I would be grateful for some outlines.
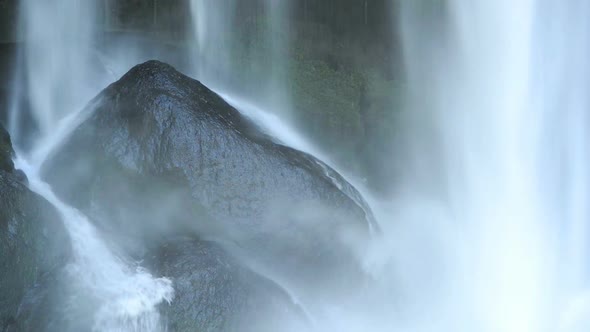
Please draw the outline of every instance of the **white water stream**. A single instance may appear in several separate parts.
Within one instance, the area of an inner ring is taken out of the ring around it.
[[[171,302],[175,296],[171,281],[166,278],[155,278],[145,269],[116,255],[106,244],[97,230],[84,214],[61,201],[53,192],[48,184],[41,180],[38,171],[38,166],[29,164],[24,159],[17,159],[15,165],[26,172],[29,179],[29,187],[52,204],[60,214],[70,237],[73,250],[73,260],[68,267],[69,277],[91,301],[97,301],[98,305],[97,310],[94,316],[93,331],[117,332],[130,331],[163,331],[165,327],[160,320],[157,305],[163,302]]]
[[[96,301],[98,305],[93,324],[93,331],[160,331],[165,329],[160,320],[157,305],[164,302],[170,303],[174,297],[172,282],[166,278],[155,278],[149,272],[138,265],[119,256],[109,247],[87,217],[79,211],[67,205],[56,196],[49,185],[40,179],[39,169],[48,153],[65,137],[64,133],[57,132],[57,138],[44,140],[51,146],[40,146],[31,163],[22,158],[17,158],[14,165],[27,173],[30,188],[51,203],[58,211],[70,236],[73,253],[73,259],[68,267],[69,277],[90,300]],[[58,128],[75,128],[72,123]]]

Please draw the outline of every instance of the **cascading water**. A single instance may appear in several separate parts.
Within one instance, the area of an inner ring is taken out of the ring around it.
[[[290,103],[288,89],[288,85],[289,77],[286,59],[289,55],[287,46],[289,42],[289,1],[265,0],[264,4],[266,9],[269,22],[269,26],[267,36],[270,46],[270,78],[269,87],[267,92],[270,97],[270,107],[277,110],[283,118],[290,116]]]
[[[81,1],[62,0],[45,2],[23,1],[21,5],[21,31],[24,42],[21,54],[23,58],[19,63],[22,67],[18,69],[20,79],[24,79],[26,94],[30,99],[33,116],[39,128],[40,136],[29,155],[22,154],[15,162],[16,166],[26,172],[31,190],[41,195],[59,211],[71,239],[74,256],[69,268],[73,291],[78,298],[86,298],[97,306],[93,315],[93,331],[159,331],[164,330],[157,308],[160,303],[173,301],[174,293],[171,281],[165,278],[155,278],[144,269],[116,254],[106,243],[85,215],[61,201],[40,177],[40,169],[46,157],[76,126],[81,117],[78,112],[88,100],[105,85],[96,75],[92,75],[95,19],[95,1]],[[20,108],[11,112],[12,129],[17,131]],[[21,106],[16,102],[12,102],[15,108]],[[22,86],[22,81],[16,84]]]
[[[420,229],[421,234],[434,234],[441,239],[443,270],[430,269],[410,271],[409,276],[431,284],[411,294],[421,311],[410,312],[408,321],[426,327],[424,311],[439,331],[580,331],[587,327],[588,300],[582,296],[588,280],[587,250],[588,146],[586,115],[589,101],[583,87],[587,86],[588,50],[586,16],[590,7],[582,1],[560,3],[549,1],[469,1],[455,0],[447,2],[441,12],[446,12],[436,30],[424,7],[426,2],[403,2],[403,27],[406,65],[409,76],[412,133],[413,149],[399,200],[406,202],[395,206],[406,212],[412,204],[419,208],[433,202],[442,207],[444,220],[428,214],[418,214],[420,221],[433,229]],[[437,282],[427,281],[419,273],[439,274]],[[441,233],[440,223],[447,231]]]
[[[52,131],[54,125],[69,112],[81,109],[88,100],[101,88],[101,82],[79,84],[91,77],[91,65],[96,22],[96,14],[95,1],[80,2],[75,0],[43,1],[26,0],[21,2],[20,19],[20,29],[21,39],[25,41],[21,52],[23,69],[19,78],[25,80],[19,84],[26,84],[26,92],[29,97],[34,118],[37,122],[41,136],[46,135]]]
[[[192,58],[194,63],[195,71],[200,80],[214,86],[220,86],[227,82],[230,68],[232,61],[233,51],[237,44],[236,36],[231,29],[237,5],[236,0],[209,1],[205,0],[191,0],[190,4],[195,42],[195,53]]]
[[[140,267],[134,267],[112,252],[101,237],[98,231],[82,213],[64,203],[54,194],[49,185],[41,180],[38,167],[28,164],[24,159],[17,159],[15,165],[26,172],[29,178],[29,185],[31,189],[49,201],[60,213],[71,239],[74,256],[73,261],[68,268],[73,287],[77,287],[77,297],[87,296],[88,300],[97,302],[93,325],[93,331],[110,331],[114,332],[135,331],[161,331],[165,329],[160,320],[157,305],[164,301],[169,303],[173,300],[174,292],[171,281],[165,278],[155,278],[148,272]]]
[[[288,70],[286,60],[288,41],[288,1],[264,0],[255,5],[260,7],[254,17],[255,22],[239,21],[240,2],[235,0],[208,1],[204,0],[190,0],[194,41],[190,56],[196,77],[207,85],[221,91],[244,94],[251,99],[255,99],[267,107],[284,116],[288,116],[290,107],[288,87]],[[238,91],[236,87],[252,81],[259,81],[256,91]],[[250,34],[246,36],[236,29],[235,24],[242,24],[251,29]],[[236,82],[236,77],[247,76],[247,82]],[[253,74],[250,67],[260,68]]]

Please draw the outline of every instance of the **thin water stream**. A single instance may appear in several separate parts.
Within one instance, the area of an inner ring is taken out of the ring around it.
[[[43,197],[56,208],[62,219],[70,238],[73,251],[73,257],[67,268],[68,276],[71,280],[72,291],[79,300],[86,297],[88,301],[97,303],[93,318],[93,330],[109,332],[137,331],[154,332],[165,330],[158,311],[158,304],[169,303],[174,299],[174,290],[171,280],[164,278],[156,278],[138,264],[118,254],[110,247],[90,220],[80,211],[68,205],[58,198],[47,183],[41,179],[40,169],[45,159],[80,121],[75,114],[65,119],[52,136],[40,141],[46,144],[38,144],[29,161],[20,153],[15,162],[15,166],[27,174],[30,189]]]

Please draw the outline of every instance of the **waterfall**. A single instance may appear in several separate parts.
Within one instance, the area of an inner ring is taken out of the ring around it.
[[[508,1],[473,1],[451,0],[430,12],[426,1],[402,2],[402,28],[410,98],[408,119],[411,147],[406,147],[410,155],[400,200],[410,197],[419,206],[433,201],[443,209],[446,221],[433,219],[421,221],[433,226],[441,221],[451,232],[452,238],[436,229],[443,244],[445,270],[438,281],[410,295],[439,325],[438,331],[578,331],[589,323],[585,317],[590,309],[587,295],[588,279],[588,157],[587,88],[588,66],[588,25],[585,18],[590,8],[582,1],[563,3],[542,0]],[[417,322],[425,320],[415,312],[406,319]]]
[[[269,107],[273,108],[284,118],[290,117],[289,83],[289,70],[288,66],[289,52],[288,46],[290,41],[289,30],[289,12],[290,1],[265,0],[265,6],[269,23],[268,33],[266,37],[270,46],[270,75],[268,93],[270,97],[270,102]]]
[[[96,14],[95,1],[62,0],[58,1],[45,1],[23,0],[20,5],[20,34],[23,41],[22,60],[23,71],[21,77],[26,85],[26,94],[29,98],[34,118],[37,122],[41,136],[48,134],[59,120],[69,113],[82,108],[87,101],[98,91],[89,83],[79,84],[88,80],[91,73],[92,49],[96,23]]]
[[[195,70],[197,76],[201,81],[214,86],[222,86],[227,85],[231,74],[233,52],[239,37],[233,30],[232,24],[233,22],[237,4],[236,0],[222,0],[218,1],[196,0],[191,0],[190,4],[195,41],[194,50],[192,57]]]
[[[242,95],[248,99],[255,99],[266,108],[285,117],[290,115],[290,103],[288,87],[288,63],[287,59],[289,43],[289,1],[267,0],[249,2],[253,12],[246,20],[240,11],[245,6],[236,0],[221,0],[217,1],[199,0],[190,0],[194,45],[190,49],[194,73],[197,78],[208,86],[233,95]],[[257,82],[256,89],[243,88],[253,81]],[[248,28],[247,32],[241,31]]]

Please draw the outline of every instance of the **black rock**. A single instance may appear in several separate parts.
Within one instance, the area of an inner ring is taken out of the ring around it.
[[[334,289],[348,289],[356,285],[363,276],[355,255],[357,246],[363,247],[368,241],[370,213],[359,198],[358,192],[335,172],[314,157],[276,143],[221,98],[199,82],[183,75],[167,64],[150,61],[135,67],[101,93],[81,114],[87,118],[49,160],[43,169],[44,177],[62,199],[90,215],[108,235],[139,255],[148,243],[151,247],[168,236],[179,233],[209,237],[232,243],[300,292],[316,295]]]
[[[8,332],[14,332],[18,331],[61,332],[91,331],[94,321],[94,314],[97,310],[92,301],[82,297],[80,292],[71,285],[75,283],[67,269],[59,269],[53,272],[43,275],[37,283],[27,291],[19,306],[17,316]]]
[[[215,243],[187,238],[182,238],[161,247],[158,251],[156,259],[157,269],[164,275],[172,275],[176,295],[172,305],[163,304],[161,309],[170,331],[250,331],[254,332],[286,330],[285,328],[308,327],[304,311],[293,302],[289,295],[276,284],[244,267],[221,247]]]
[[[42,281],[60,272],[70,256],[69,238],[57,212],[49,203],[28,189],[17,177],[12,167],[8,169],[0,169],[0,332],[9,328],[13,331],[26,331],[31,330],[21,325],[22,320],[28,319],[25,314],[20,312],[20,305],[26,294],[35,288],[42,289]],[[3,134],[0,138],[0,158],[10,158],[13,152],[8,135]],[[38,310],[50,310],[49,306]]]

